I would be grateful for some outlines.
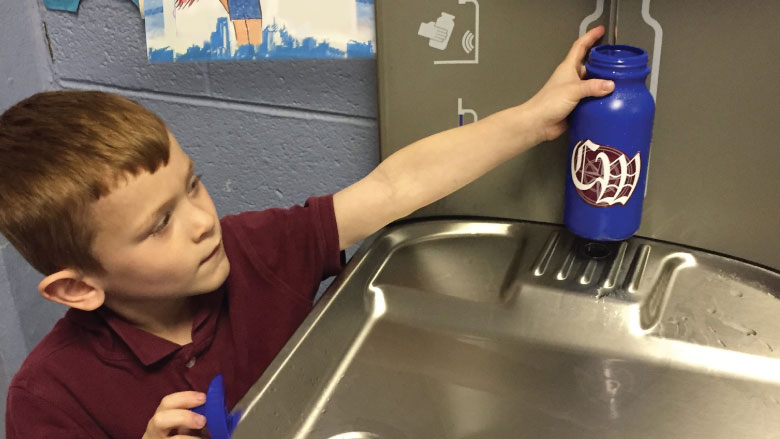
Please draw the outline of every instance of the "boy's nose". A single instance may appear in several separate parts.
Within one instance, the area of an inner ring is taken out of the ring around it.
[[[214,233],[216,220],[213,214],[207,210],[197,206],[193,206],[192,222],[193,238],[196,243],[210,237]]]

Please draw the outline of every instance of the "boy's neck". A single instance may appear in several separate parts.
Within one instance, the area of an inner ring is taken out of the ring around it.
[[[192,341],[191,336],[193,317],[191,297],[159,300],[137,301],[107,300],[105,305],[127,321],[140,329],[180,345],[186,345]]]

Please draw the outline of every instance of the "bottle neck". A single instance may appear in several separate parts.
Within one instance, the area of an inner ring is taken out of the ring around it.
[[[635,80],[644,81],[650,70],[648,66],[648,57],[647,52],[642,49],[636,47],[625,45],[605,45],[592,48],[586,66],[589,76],[597,78],[615,80]]]
[[[602,72],[595,72],[588,69],[587,74],[587,79],[602,79],[611,80],[618,84],[644,84],[648,75],[647,73],[641,72],[637,74],[629,75],[618,75],[606,74]]]

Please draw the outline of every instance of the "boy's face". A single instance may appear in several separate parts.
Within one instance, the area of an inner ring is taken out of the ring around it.
[[[200,180],[193,172],[192,161],[182,150],[170,133],[170,157],[167,165],[152,174],[146,172],[121,180],[115,189],[95,203],[91,210],[97,230],[92,250],[107,272],[97,277],[106,293],[106,303],[131,300],[158,299],[185,297],[213,291],[223,283],[229,273],[229,264],[223,248],[220,224],[214,204]]]

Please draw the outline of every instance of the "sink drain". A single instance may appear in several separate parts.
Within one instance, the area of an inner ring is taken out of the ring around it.
[[[580,247],[580,253],[584,256],[590,259],[599,260],[604,259],[611,255],[612,249],[610,245],[606,243],[602,242],[594,241],[585,241]]]

